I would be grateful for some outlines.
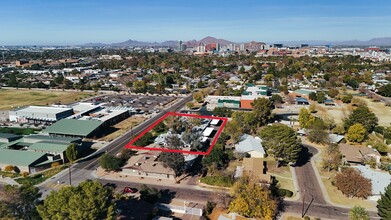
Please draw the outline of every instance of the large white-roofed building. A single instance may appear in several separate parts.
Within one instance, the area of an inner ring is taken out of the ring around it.
[[[20,108],[9,111],[9,120],[12,122],[30,123],[39,124],[51,124],[59,120],[67,117],[73,114],[72,108],[64,107],[60,107],[38,106],[28,106],[26,107]]]

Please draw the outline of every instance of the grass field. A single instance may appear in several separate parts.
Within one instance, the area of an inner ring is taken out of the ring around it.
[[[97,94],[93,93],[82,92],[54,91],[26,90],[18,89],[20,90],[10,89],[0,89],[0,110],[7,110],[15,108],[19,106],[35,105],[39,105],[44,106],[53,104],[57,102],[61,102],[61,104],[68,104]]]

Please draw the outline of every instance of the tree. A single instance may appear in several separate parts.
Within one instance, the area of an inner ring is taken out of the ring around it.
[[[173,171],[175,175],[175,178],[179,176],[184,170],[185,163],[183,154],[177,153],[167,152],[163,152],[159,155],[158,160],[158,161],[162,162],[162,165],[166,168],[171,168]]]
[[[338,144],[329,144],[327,148],[327,154],[326,158],[323,159],[322,168],[329,171],[329,172],[332,170],[338,170],[338,169],[342,164],[342,155],[339,149],[339,148]]]
[[[370,219],[368,214],[363,207],[358,206],[354,206],[349,212],[349,220],[368,220]]]
[[[345,168],[339,173],[334,177],[334,185],[345,195],[349,197],[355,197],[367,199],[366,198],[371,195],[372,188],[372,184],[370,180],[362,176],[360,172],[353,168]]]
[[[322,103],[326,100],[326,96],[324,92],[320,92],[318,93],[317,94],[317,99],[316,99],[318,103]]]
[[[379,89],[378,93],[383,96],[387,97],[391,97],[391,84],[386,84],[388,85],[385,85],[379,88]]]
[[[6,185],[0,189],[0,218],[3,219],[38,219],[39,216],[36,207],[39,203],[39,198],[41,197],[41,193],[39,193],[39,189],[31,185],[23,185],[19,187],[11,185]]]
[[[135,145],[138,146],[148,146],[148,145],[153,143],[154,138],[151,132],[148,132],[146,133],[141,137],[134,142]]]
[[[383,219],[391,219],[391,182],[385,189],[385,190],[384,194],[381,194],[381,197],[377,202],[378,215]]]
[[[229,134],[230,134],[231,139],[236,143],[239,141],[240,137],[243,133],[243,131],[239,124],[236,120],[231,120],[233,121],[228,122],[225,127],[225,131]]]
[[[186,105],[186,107],[190,109],[194,108],[194,106],[195,106],[193,102],[187,102]]]
[[[151,188],[144,184],[142,185],[141,185],[139,193],[140,193],[140,199],[152,204],[154,204],[162,197],[162,193],[158,190],[155,188]]]
[[[366,137],[366,129],[359,123],[357,123],[348,128],[347,139],[352,142],[360,143],[364,141]]]
[[[67,158],[70,162],[74,162],[77,158],[78,160],[78,151],[75,144],[74,143],[70,144],[67,148],[65,154],[66,152],[66,156]]]
[[[333,88],[332,88],[326,93],[332,98],[336,97],[339,93],[339,91],[337,89]]]
[[[309,99],[313,101],[316,101],[317,99],[317,94],[315,92],[311,92],[310,94],[309,92]]]
[[[271,100],[272,100],[275,105],[277,104],[281,104],[283,101],[282,97],[280,95],[276,94],[272,94]]]
[[[232,202],[229,205],[229,211],[237,213],[246,217],[252,218],[273,219],[277,212],[277,202],[272,196],[269,190],[265,186],[261,185],[256,181],[248,176],[244,176],[238,181],[234,185],[231,194],[233,198]]]
[[[311,142],[324,144],[325,143],[329,142],[328,134],[326,130],[326,125],[322,118],[315,118],[309,127],[308,138]]]
[[[193,94],[193,99],[198,102],[202,102],[204,98],[204,96],[202,92],[200,91],[196,92]]]
[[[231,117],[233,112],[232,110],[227,108],[228,107],[217,107],[215,108],[214,108],[213,112],[212,112],[214,116],[225,117]]]
[[[272,103],[269,99],[265,98],[257,98],[259,99],[255,99],[251,104],[253,108],[253,111],[252,111],[254,119],[257,123],[258,126],[263,126],[267,124],[271,118],[271,111]]]
[[[260,135],[262,139],[262,143],[265,148],[273,153],[278,162],[287,163],[292,162],[290,163],[295,163],[299,157],[299,154],[302,149],[300,141],[297,137],[296,132],[291,128],[285,125],[281,124],[274,124],[264,128],[260,131]]]
[[[125,161],[129,160],[130,157],[136,154],[136,151],[134,151],[128,148],[123,148],[120,153],[120,158],[123,162],[127,162]]]
[[[42,219],[66,219],[75,220],[84,219],[88,220],[103,219],[115,219],[116,215],[116,209],[113,197],[113,192],[112,188],[104,186],[97,181],[90,181],[85,181],[76,186],[63,187],[57,191],[53,191],[47,196],[42,205],[38,205],[37,209]]]
[[[204,157],[202,161],[202,165],[205,167],[212,166],[210,165],[214,164],[218,167],[216,168],[222,168],[225,166],[225,162],[227,159],[227,155],[225,154],[221,145],[216,144],[212,150],[211,150],[210,154]]]
[[[351,114],[346,118],[344,120],[344,127],[346,130],[350,128],[353,124],[359,123],[364,126],[364,127],[368,133],[372,133],[375,127],[378,123],[378,119],[374,113],[370,111],[368,107],[366,106],[358,106],[357,108],[353,110]]]
[[[351,103],[351,102],[353,98],[354,97],[350,94],[346,94],[348,95],[344,95],[341,100],[342,100],[343,103]]]
[[[299,123],[301,128],[309,128],[309,127],[313,122],[315,119],[315,117],[311,115],[309,111],[305,108],[301,108],[299,114]]]
[[[122,161],[121,159],[111,155],[107,153],[104,153],[99,160],[99,163],[101,167],[107,171],[117,170],[121,167]]]

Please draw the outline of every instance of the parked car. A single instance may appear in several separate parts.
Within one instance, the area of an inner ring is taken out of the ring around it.
[[[123,191],[123,193],[136,193],[138,190],[135,188],[129,187],[125,187]]]

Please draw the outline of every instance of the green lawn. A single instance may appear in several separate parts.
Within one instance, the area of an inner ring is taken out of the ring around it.
[[[4,127],[0,127],[0,133],[10,133],[18,135],[28,135],[36,133],[39,131],[40,131],[40,129],[28,128],[18,128]]]

